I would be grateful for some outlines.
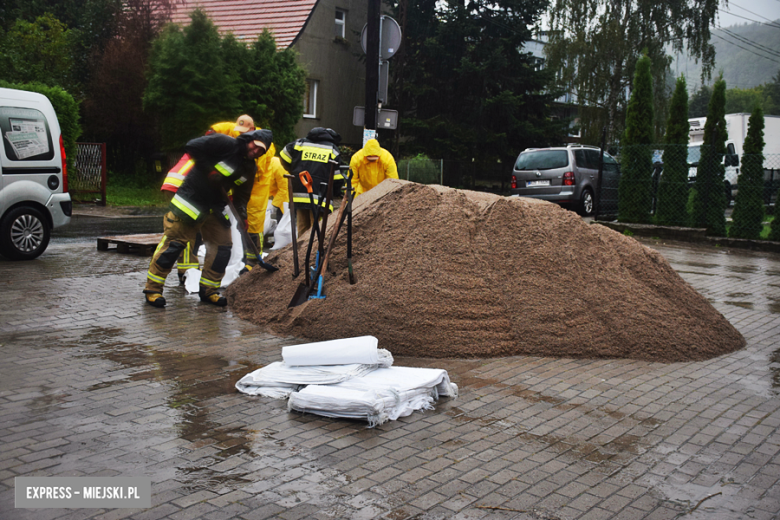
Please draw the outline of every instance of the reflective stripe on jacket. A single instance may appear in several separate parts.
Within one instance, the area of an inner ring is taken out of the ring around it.
[[[237,140],[222,134],[213,134],[190,140],[185,149],[195,163],[171,202],[170,210],[184,221],[191,223],[202,221],[209,213],[226,215],[222,190],[215,189],[218,184],[226,191],[233,190],[233,200],[239,213],[236,217],[242,220],[246,218],[246,206],[253,186],[256,167],[255,162],[245,157],[246,151],[243,145]],[[226,217],[224,224],[229,227],[229,221]]]

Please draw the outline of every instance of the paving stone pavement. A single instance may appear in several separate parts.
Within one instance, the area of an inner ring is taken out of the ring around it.
[[[648,241],[665,256],[681,276],[703,294],[747,337],[747,349],[704,362],[668,364],[616,359],[599,360],[516,357],[480,360],[395,359],[397,365],[444,367],[461,389],[458,399],[441,399],[434,408],[369,430],[364,423],[287,412],[285,401],[249,397],[235,392],[234,382],[250,370],[281,358],[281,347],[303,341],[276,337],[222,309],[203,305],[169,279],[168,308],[160,310],[143,305],[141,292],[148,258],[97,251],[93,240],[55,241],[39,260],[17,263],[0,260],[0,519],[289,519],[638,519],[780,519],[780,256]],[[151,509],[14,509],[14,478],[18,476],[147,476],[153,480]]]

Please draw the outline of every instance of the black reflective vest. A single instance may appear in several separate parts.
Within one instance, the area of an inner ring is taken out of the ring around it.
[[[256,162],[247,158],[244,145],[234,138],[221,134],[212,134],[191,140],[187,143],[185,150],[195,163],[171,202],[169,209],[184,221],[193,224],[201,221],[211,213],[224,215],[224,224],[229,227],[229,222],[225,208],[226,204],[222,193],[208,177],[217,176],[218,182],[226,192],[233,190],[233,200],[237,210],[242,213],[235,218],[246,219],[246,205],[250,197],[256,170]]]
[[[319,203],[320,189],[324,200],[326,193],[326,187],[330,173],[330,159],[339,162],[340,154],[337,146],[329,141],[315,142],[302,138],[286,145],[280,154],[281,163],[288,172],[295,176],[292,182],[293,186],[293,199],[297,207],[304,209],[309,209],[310,201],[308,193],[298,176],[301,171],[308,171],[312,178],[313,198],[315,203]],[[336,169],[333,175],[338,175],[340,170]],[[338,192],[334,184],[334,194]],[[327,210],[332,211],[332,206]]]

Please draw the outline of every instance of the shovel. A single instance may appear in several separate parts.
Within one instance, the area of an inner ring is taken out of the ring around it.
[[[308,273],[310,256],[313,238],[314,233],[310,233],[310,239],[307,254],[305,270],[307,270],[307,283],[299,285],[288,306],[290,308],[303,304],[308,300],[318,274],[321,270],[322,262],[318,261],[318,269],[314,276],[309,278]],[[325,213],[321,228],[318,226],[319,214],[319,209],[326,209],[330,207],[332,193],[333,175],[334,168],[337,163],[331,160],[331,168],[328,182],[327,193],[324,208],[317,204],[313,204],[314,222],[313,226],[319,240],[319,247],[321,250],[324,239],[327,224],[328,212]],[[306,172],[300,172],[301,182],[306,186],[312,202],[313,203],[313,197],[311,189],[311,176]]]
[[[324,299],[326,296],[322,294],[324,274],[327,270],[328,261],[343,220],[343,216],[346,208],[349,194],[349,190],[345,190],[343,198],[336,219],[337,224],[330,237],[322,264],[318,270],[318,289],[316,295],[310,296],[311,299]]]
[[[292,180],[294,176],[287,174],[284,175],[288,180],[289,207],[291,223],[291,232],[293,248],[293,254],[294,268],[292,276],[294,279],[300,274],[299,266],[298,253],[297,236],[296,213],[293,194],[293,187]]]
[[[272,265],[263,261],[262,256],[254,242],[249,236],[247,231],[239,221],[237,226],[244,242],[248,244],[257,258],[258,264],[264,269],[270,272],[278,271],[278,267]],[[228,196],[223,187],[222,189],[222,195],[234,217],[238,218],[238,214],[232,201]]]

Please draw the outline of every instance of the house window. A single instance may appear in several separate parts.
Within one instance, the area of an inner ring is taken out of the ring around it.
[[[346,11],[336,9],[335,14],[335,25],[334,29],[336,38],[345,38],[346,32],[345,28],[346,18]]]
[[[316,118],[317,102],[317,98],[319,82],[318,80],[308,79],[306,81],[306,87],[303,100],[304,106],[303,117],[308,118]]]

